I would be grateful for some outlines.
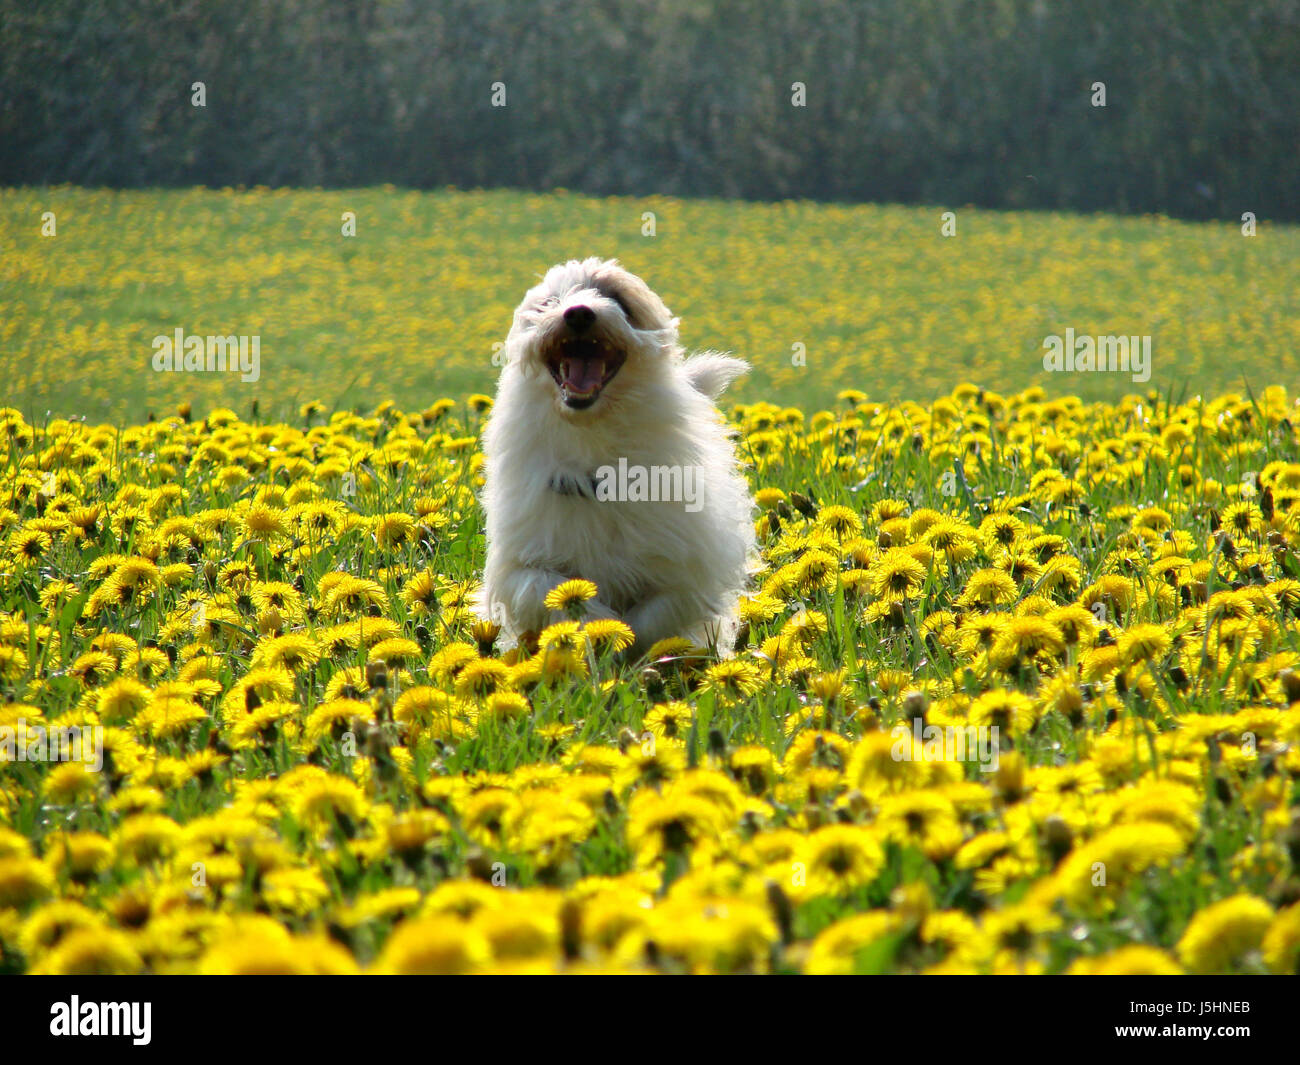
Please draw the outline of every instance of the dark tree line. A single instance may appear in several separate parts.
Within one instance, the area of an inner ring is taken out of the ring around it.
[[[0,183],[111,185],[356,185],[565,187],[596,193],[665,193],[772,199],[785,197],[1171,213],[1179,216],[1300,218],[1300,0],[540,0],[378,0],[0,0]],[[190,104],[195,81],[206,86],[206,108]],[[506,107],[493,107],[493,83],[505,85]],[[795,82],[806,86],[805,107],[792,106]],[[1098,81],[1105,85],[1106,107],[1093,106]]]

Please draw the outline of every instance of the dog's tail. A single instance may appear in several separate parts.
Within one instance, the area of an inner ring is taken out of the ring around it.
[[[688,379],[695,389],[714,401],[722,394],[735,378],[749,372],[750,366],[740,359],[714,352],[704,352],[693,355],[686,359],[684,365]]]

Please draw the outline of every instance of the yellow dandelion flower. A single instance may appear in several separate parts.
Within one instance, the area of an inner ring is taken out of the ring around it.
[[[1177,946],[1178,959],[1192,972],[1203,974],[1226,973],[1241,963],[1246,953],[1259,948],[1274,919],[1273,909],[1265,900],[1247,894],[1240,894],[1210,905],[1193,916]]]
[[[871,963],[867,955],[871,949],[885,944],[903,929],[904,923],[896,914],[884,911],[876,911],[841,919],[824,930],[813,940],[802,971],[810,975],[847,975],[861,970],[858,966]],[[881,956],[867,971],[881,971],[888,956]]]
[[[543,601],[546,609],[556,611],[568,611],[572,608],[580,608],[582,604],[596,597],[598,590],[594,583],[581,579],[569,579],[557,585],[547,593]]]

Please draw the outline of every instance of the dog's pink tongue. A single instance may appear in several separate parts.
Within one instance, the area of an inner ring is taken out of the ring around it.
[[[588,359],[575,359],[568,359],[565,369],[564,383],[572,391],[585,394],[593,391],[601,384],[604,373],[604,360],[596,358]]]

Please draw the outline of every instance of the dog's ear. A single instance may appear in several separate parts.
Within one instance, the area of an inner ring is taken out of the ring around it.
[[[712,400],[716,400],[736,378],[749,372],[750,366],[740,359],[714,352],[703,352],[685,359],[684,366],[688,379],[694,388]]]

